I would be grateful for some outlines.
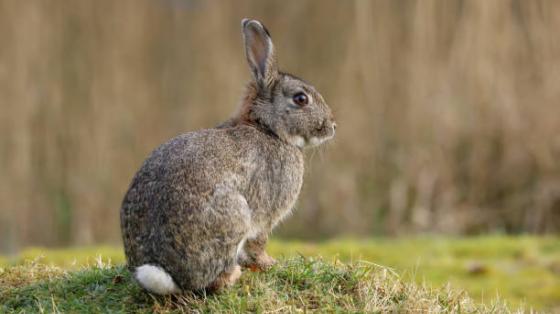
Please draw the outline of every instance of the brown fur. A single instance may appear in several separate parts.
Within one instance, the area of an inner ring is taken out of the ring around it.
[[[254,82],[250,82],[246,88],[245,94],[243,98],[237,115],[234,119],[236,124],[241,124],[252,125],[253,123],[251,116],[251,110],[254,103],[257,99],[257,87]]]

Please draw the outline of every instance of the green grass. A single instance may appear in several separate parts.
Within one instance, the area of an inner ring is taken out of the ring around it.
[[[271,255],[277,256],[289,251],[287,256],[291,256],[294,252],[300,252],[306,256],[336,256],[344,261],[359,260],[366,260],[394,268],[406,280],[429,284],[435,287],[448,284],[455,288],[463,289],[478,302],[491,301],[498,296],[513,306],[524,306],[533,308],[560,311],[560,237],[540,237],[524,236],[518,237],[486,236],[470,238],[443,238],[431,237],[408,239],[376,239],[360,241],[344,240],[331,241],[318,244],[272,242],[270,247]]]
[[[206,310],[219,309],[219,304],[226,303],[233,308],[240,310],[245,306],[252,306],[253,299],[242,293],[248,292],[251,296],[279,294],[277,285],[283,275],[298,263],[305,265],[310,260],[293,258],[301,255],[308,257],[323,256],[327,261],[338,260],[349,262],[349,266],[338,263],[314,262],[325,273],[345,273],[349,276],[356,275],[353,268],[368,269],[369,279],[362,278],[362,284],[371,286],[380,275],[380,271],[390,274],[389,269],[376,267],[360,261],[369,261],[392,268],[398,276],[391,275],[386,285],[378,280],[377,284],[387,290],[389,286],[400,285],[427,298],[452,294],[454,299],[461,298],[478,310],[483,307],[471,304],[481,303],[488,307],[499,299],[509,304],[510,308],[531,308],[553,312],[560,310],[560,239],[556,237],[521,237],[487,236],[472,238],[445,238],[431,237],[396,239],[338,240],[316,243],[273,241],[268,245],[270,254],[285,261],[270,273],[262,274],[244,274],[241,284],[224,296],[211,297],[203,300],[195,298],[173,302],[188,302],[188,308]],[[50,300],[39,293],[41,284],[46,285],[53,296],[67,285],[61,278],[68,280],[80,291],[81,279],[96,274],[100,276],[123,276],[125,283],[118,292],[118,298],[133,298],[132,304],[140,299],[142,309],[152,309],[153,305],[169,311],[172,300],[154,299],[137,290],[136,286],[128,281],[128,273],[120,267],[105,269],[98,267],[83,269],[83,265],[104,265],[110,260],[117,265],[123,262],[122,249],[108,246],[102,247],[56,250],[28,249],[14,257],[4,258],[4,265],[20,265],[0,268],[0,287],[6,282],[10,282],[10,296],[3,295],[1,301],[12,300],[14,294],[23,295],[35,295],[34,300]],[[314,295],[316,286],[312,285],[309,290],[304,288],[301,301],[259,300],[275,309],[282,307],[292,310],[305,307],[307,298],[319,298],[317,302],[328,307],[323,309],[335,310],[337,302],[348,302],[348,307],[339,309],[360,311],[365,309],[362,298],[378,298],[370,290],[367,295],[357,296],[334,293],[332,299],[324,300],[328,295]],[[64,270],[56,268],[60,275],[53,281],[36,272],[24,270],[30,266],[47,268],[51,265],[61,266]],[[391,306],[412,306],[386,302],[376,307],[386,309],[399,309]],[[25,265],[25,260],[33,260],[42,255],[39,263]],[[474,303],[458,291],[464,291],[474,299]],[[96,261],[95,255],[103,255],[103,261]],[[233,293],[237,297],[226,302],[224,298],[231,298]],[[316,273],[311,272],[307,275],[314,277]],[[18,268],[21,275],[17,280]],[[319,285],[323,290],[329,287]],[[67,273],[66,270],[79,271]],[[34,301],[39,304],[44,301]]]
[[[101,263],[70,272],[57,267],[34,263],[11,267],[4,271],[2,282],[4,288],[0,293],[0,311],[10,313],[58,312],[63,313],[118,313],[131,312],[150,313],[187,312],[192,313],[299,312],[341,313],[356,312],[381,313],[419,312],[442,313],[456,312],[473,313],[505,313],[510,311],[501,303],[487,306],[475,303],[463,293],[449,288],[433,289],[402,281],[398,276],[386,268],[363,262],[347,264],[300,257],[283,261],[266,273],[256,273],[246,272],[234,287],[218,295],[188,295],[180,297],[157,297],[142,291],[133,280],[124,266],[110,266]]]

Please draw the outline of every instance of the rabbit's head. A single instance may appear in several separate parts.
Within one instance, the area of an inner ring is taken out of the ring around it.
[[[252,73],[253,79],[248,88],[239,117],[239,122],[254,125],[274,134],[282,140],[298,147],[315,146],[334,137],[336,126],[332,113],[322,96],[318,93],[314,87],[302,80],[292,75],[280,72],[277,67],[277,63],[273,44],[269,33],[262,23],[256,20],[244,19],[242,23],[242,29],[247,59]]]

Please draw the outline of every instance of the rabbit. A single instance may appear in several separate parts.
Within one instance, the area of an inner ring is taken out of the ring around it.
[[[278,70],[274,47],[268,30],[258,20],[242,19],[242,30],[246,56],[252,75],[240,108],[234,117],[213,128],[182,134],[161,145],[152,152],[135,175],[123,200],[120,213],[122,234],[127,263],[137,282],[147,291],[161,295],[182,293],[186,291],[219,291],[233,285],[241,274],[241,266],[259,271],[268,270],[276,261],[265,252],[268,235],[277,224],[291,212],[302,186],[304,170],[303,148],[318,145],[334,137],[336,126],[332,112],[315,88],[301,79]]]

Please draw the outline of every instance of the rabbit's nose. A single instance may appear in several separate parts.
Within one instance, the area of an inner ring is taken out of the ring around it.
[[[336,131],[337,126],[336,122],[334,122],[332,123],[333,131]]]

